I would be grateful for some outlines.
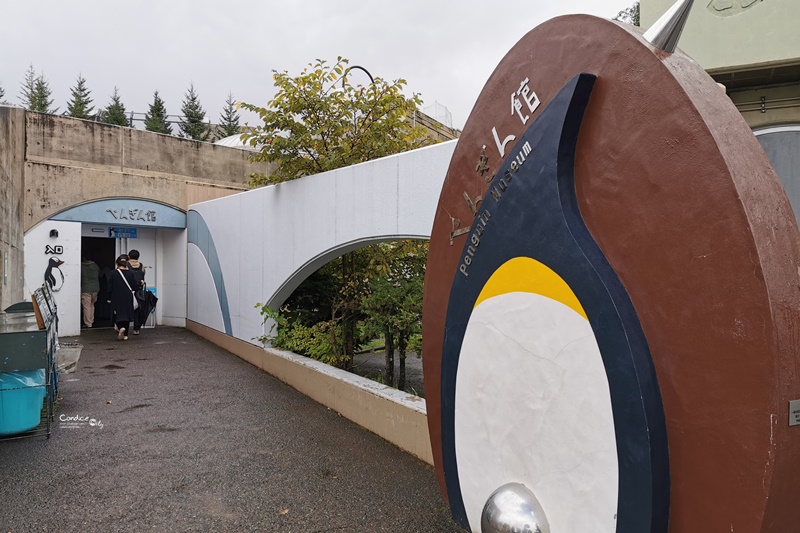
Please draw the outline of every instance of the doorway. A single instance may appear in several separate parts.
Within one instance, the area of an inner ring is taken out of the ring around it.
[[[112,326],[111,306],[107,302],[110,296],[109,291],[109,277],[115,269],[116,249],[115,239],[104,237],[81,237],[81,256],[94,261],[100,269],[100,290],[95,307],[95,320],[92,328]],[[81,325],[83,321],[81,316]]]

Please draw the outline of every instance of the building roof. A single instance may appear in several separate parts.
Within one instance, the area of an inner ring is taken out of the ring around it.
[[[218,140],[214,142],[215,145],[226,146],[226,147],[237,148],[250,151],[258,151],[260,148],[251,146],[245,143],[241,139],[241,134],[236,134]]]

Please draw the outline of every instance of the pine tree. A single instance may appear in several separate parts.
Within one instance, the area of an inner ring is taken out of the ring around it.
[[[101,113],[101,122],[108,124],[130,127],[130,123],[124,104],[122,104],[116,85],[110,103]]]
[[[5,103],[3,99],[4,97],[5,92],[1,84],[0,86],[0,104],[4,104]]]
[[[33,99],[36,86],[36,82],[37,78],[35,70],[32,64],[31,64],[25,75],[22,85],[21,91],[19,96],[21,105],[27,109],[32,109],[33,103]]]
[[[145,130],[154,132],[171,135],[172,131],[171,125],[167,123],[167,113],[164,101],[160,97],[157,90],[154,93],[154,100],[145,116]]]
[[[66,115],[75,118],[90,120],[95,118],[95,114],[94,109],[91,104],[93,100],[90,96],[90,91],[86,86],[86,81],[79,72],[77,80],[77,85],[71,89],[71,99],[67,105]]]
[[[236,108],[235,102],[231,93],[229,94],[222,112],[220,116],[220,123],[217,129],[217,138],[219,139],[242,133],[240,125],[240,118]]]
[[[49,85],[45,78],[43,73],[37,76],[36,71],[31,63],[23,81],[20,96],[20,103],[28,110],[44,113],[55,113],[59,110],[51,108],[53,101],[50,97],[52,92]]]
[[[184,118],[180,123],[181,136],[190,138],[194,140],[207,141],[210,135],[209,127],[205,122],[205,112],[201,105],[197,94],[192,83],[183,100],[181,110]]]
[[[632,6],[625,9],[619,12],[613,19],[619,21],[639,27],[640,23],[640,4],[637,0]]]
[[[42,72],[36,79],[33,92],[30,103],[31,103],[30,110],[41,113],[57,113],[58,108],[54,109],[51,107],[54,99],[50,98],[52,92],[49,83],[45,78]]]

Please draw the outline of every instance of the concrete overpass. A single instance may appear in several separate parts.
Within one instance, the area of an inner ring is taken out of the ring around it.
[[[179,326],[185,325],[186,275],[185,214],[189,204],[249,190],[245,184],[251,172],[270,172],[267,164],[251,164],[245,151],[145,131],[64,117],[30,112],[20,108],[0,107],[0,269],[0,310],[29,297],[34,288],[41,286],[49,258],[55,255],[65,263],[60,267],[58,301],[62,336],[79,334],[80,258],[86,253],[102,267],[113,265],[114,256],[131,248],[138,248],[151,271],[147,282],[159,292],[158,322]],[[136,239],[118,236],[112,229],[120,227],[135,231]]]

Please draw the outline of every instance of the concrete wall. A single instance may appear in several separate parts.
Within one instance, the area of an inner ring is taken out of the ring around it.
[[[24,191],[24,145],[25,133],[24,110],[0,106],[0,311],[12,304],[24,299],[24,268],[22,219]]]
[[[766,63],[777,65],[783,63],[797,63],[800,56],[800,32],[797,25],[800,20],[800,3],[796,0],[768,0],[764,1],[738,0],[703,0],[695,3],[678,46],[697,61],[705,70],[736,70],[744,66]],[[647,29],[674,4],[675,0],[641,0],[641,27]],[[742,8],[743,3],[749,7]]]
[[[58,212],[99,199],[126,198],[153,200],[186,211],[189,204],[219,198],[250,189],[245,184],[251,172],[271,172],[272,165],[249,163],[247,151],[116,126],[52,115],[34,113],[18,108],[0,107],[0,309],[30,297],[30,292],[44,281],[43,247],[49,244],[62,246],[67,234],[59,230],[59,243],[49,238],[52,222],[43,223]],[[161,229],[141,233],[140,247],[147,247],[149,261],[158,261],[160,267],[153,272],[160,282],[159,323],[181,326],[185,325],[186,285],[186,254],[185,231]],[[79,306],[69,295],[78,288],[67,283],[58,296],[60,308],[71,312],[61,322],[64,332],[79,334]],[[81,224],[77,223],[77,243],[70,243],[70,253],[78,254],[62,267],[62,273],[79,264]]]
[[[440,122],[426,114],[419,111],[414,112],[413,120],[415,124],[426,128],[428,137],[436,141],[441,142],[456,139],[460,136],[460,130],[450,127]]]
[[[24,231],[58,212],[75,205],[94,199],[119,196],[144,198],[161,202],[186,210],[190,203],[221,197],[248,189],[244,184],[251,172],[269,172],[269,165],[249,163],[246,151],[116,126],[52,115],[25,112],[25,185],[27,193],[24,199]]]
[[[730,92],[729,96],[752,130],[769,126],[787,124],[800,124],[800,83],[792,85],[776,87],[766,87],[755,89]]]

